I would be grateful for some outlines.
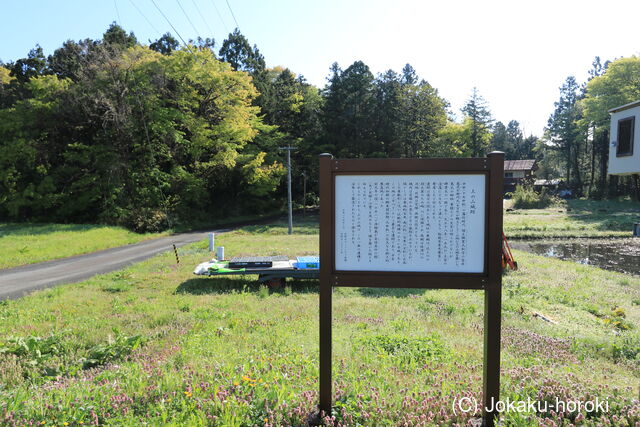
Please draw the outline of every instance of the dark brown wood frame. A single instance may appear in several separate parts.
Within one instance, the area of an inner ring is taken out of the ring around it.
[[[330,415],[332,399],[332,288],[344,286],[449,289],[476,289],[485,291],[484,323],[483,392],[485,405],[499,401],[500,365],[501,290],[502,264],[502,216],[504,152],[492,152],[485,158],[447,159],[335,159],[329,154],[320,154],[320,323],[320,372],[319,409]],[[440,273],[345,271],[336,271],[334,254],[335,236],[335,176],[350,174],[360,175],[421,174],[485,174],[487,178],[485,188],[486,192],[485,215],[485,267],[483,273]],[[486,407],[483,416],[485,425],[493,426],[495,414],[486,412]]]
[[[616,157],[626,157],[633,156],[634,151],[635,121],[635,116],[630,116],[625,118],[619,119],[617,125],[617,136],[616,138],[618,141],[616,149]],[[629,150],[622,152],[620,150],[620,130],[622,122],[630,122],[630,139]]]

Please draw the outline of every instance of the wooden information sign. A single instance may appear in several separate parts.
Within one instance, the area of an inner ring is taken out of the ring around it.
[[[500,360],[502,216],[504,152],[492,152],[486,158],[444,159],[335,159],[329,154],[320,155],[320,382],[319,409],[329,414],[332,406],[332,373],[331,369],[332,327],[332,288],[340,286],[365,287],[476,289],[485,291],[483,392],[485,405],[499,400],[499,376]],[[484,412],[485,425],[493,425],[494,414]]]

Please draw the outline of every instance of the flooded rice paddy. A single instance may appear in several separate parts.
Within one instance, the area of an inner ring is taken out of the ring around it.
[[[574,261],[583,264],[596,266],[605,269],[629,274],[640,275],[640,238],[598,240],[586,239],[535,241],[510,241],[512,248],[529,252],[539,255]]]

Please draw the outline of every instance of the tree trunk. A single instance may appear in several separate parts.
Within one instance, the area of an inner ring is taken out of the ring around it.
[[[607,167],[608,161],[609,143],[608,145],[609,136],[608,131],[604,131],[602,137],[603,138],[599,141],[600,161],[600,186],[602,191],[604,195],[608,195],[607,180]]]
[[[583,190],[582,182],[581,177],[579,159],[579,142],[576,137],[576,139],[574,142],[573,158],[574,170],[574,175],[576,191],[576,196],[582,196]]]
[[[588,188],[590,198],[593,191],[593,189],[595,178],[595,172],[596,150],[596,143],[597,143],[595,135],[595,126],[592,128],[593,136],[591,140],[591,155],[590,176],[589,186]]]

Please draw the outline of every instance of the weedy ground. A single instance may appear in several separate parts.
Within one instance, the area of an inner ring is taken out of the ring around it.
[[[8,268],[97,251],[103,249],[125,245],[160,236],[167,233],[160,233],[138,234],[119,227],[98,225],[58,224],[0,223],[0,269]]]
[[[257,284],[254,276],[206,278],[192,276],[195,265],[209,258],[206,240],[180,249],[180,265],[170,252],[121,271],[98,276],[83,283],[61,286],[0,304],[0,425],[181,425],[260,426],[304,425],[318,398],[318,281],[298,281],[274,292]],[[519,271],[505,273],[503,280],[503,308],[501,398],[513,400],[607,400],[608,412],[512,412],[502,415],[503,425],[635,425],[640,421],[639,384],[640,370],[640,278],[518,252]],[[478,413],[462,413],[453,403],[464,396],[480,401],[482,384],[483,294],[477,291],[339,288],[334,291],[333,350],[335,406],[328,422],[348,426],[437,425],[468,424]],[[296,223],[294,235],[287,235],[285,223],[248,227],[216,237],[228,255],[318,254],[317,222]]]
[[[629,200],[613,200],[601,201],[577,199],[575,200],[563,200],[557,205],[544,209],[528,209],[510,210],[511,204],[509,200],[505,200],[504,231],[509,239],[590,238],[631,237],[634,223],[640,221],[640,203]]]

